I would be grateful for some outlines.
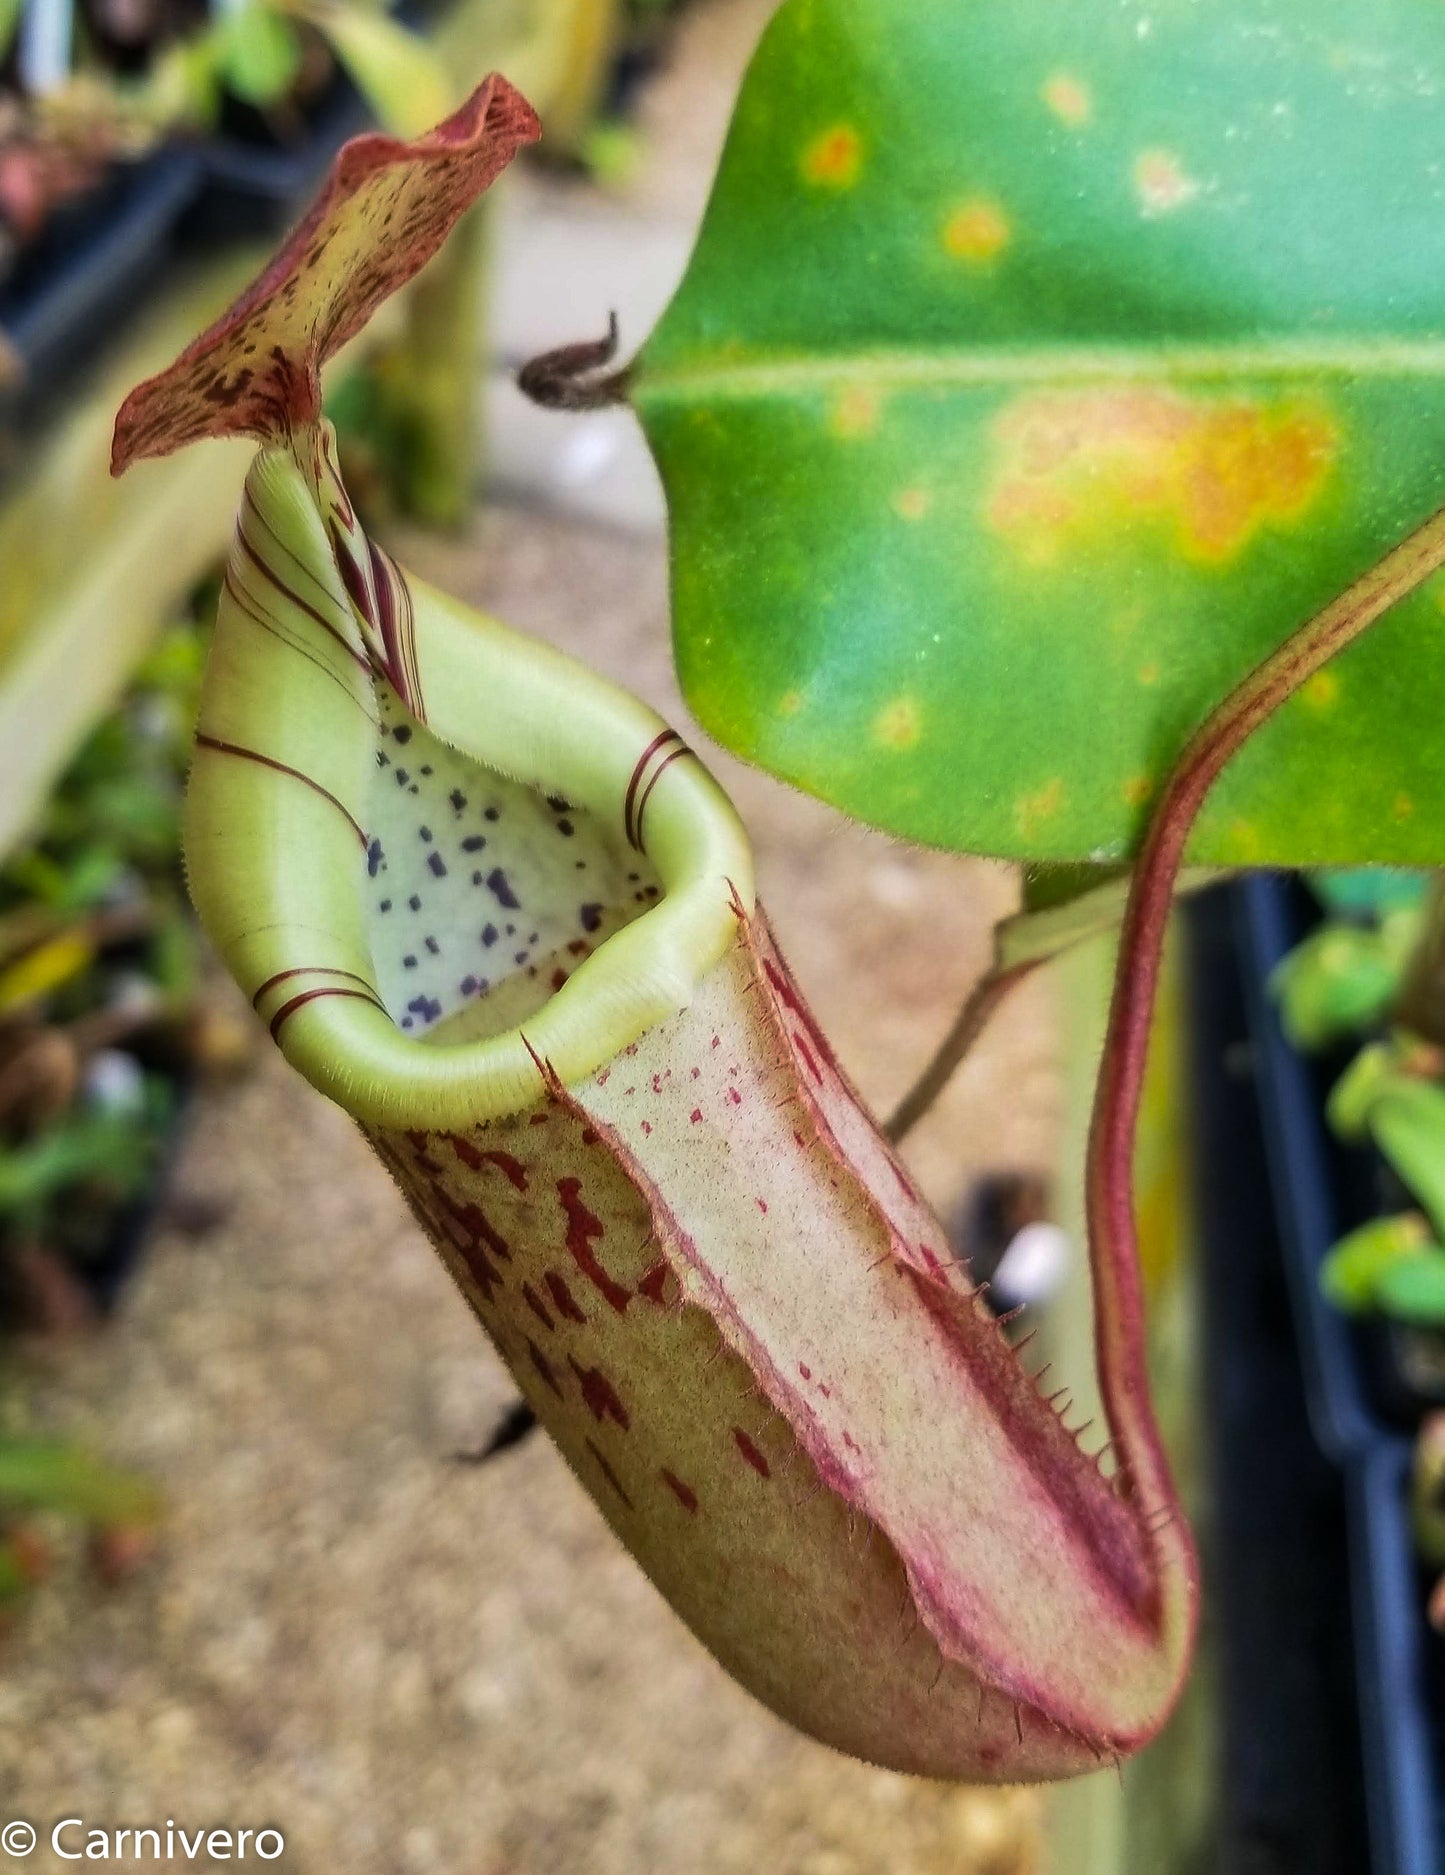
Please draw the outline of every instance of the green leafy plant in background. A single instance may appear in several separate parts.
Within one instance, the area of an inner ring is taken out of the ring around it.
[[[0,1436],[0,1616],[47,1572],[51,1561],[45,1526],[53,1522],[78,1523],[89,1533],[92,1564],[103,1580],[113,1580],[146,1555],[161,1508],[154,1488],[144,1479],[100,1464],[78,1447],[58,1442]]]
[[[1425,1408],[1445,1393],[1445,1058],[1440,1045],[1442,942],[1440,886],[1416,874],[1382,871],[1317,874],[1311,882],[1327,914],[1324,923],[1285,959],[1270,982],[1287,1035],[1302,1049],[1328,1049],[1364,1035],[1366,1042],[1335,1082],[1326,1110],[1340,1140],[1375,1152],[1395,1190],[1383,1202],[1412,1206],[1358,1225],[1333,1246],[1319,1270],[1321,1292],[1332,1305],[1358,1322],[1368,1337],[1365,1354],[1393,1405],[1418,1421],[1411,1484],[1416,1552],[1438,1576],[1425,1608],[1431,1625],[1445,1633],[1445,1417]]]
[[[435,121],[448,108],[454,92],[439,59],[425,39],[392,17],[380,0],[241,0],[234,6],[217,8],[203,28],[158,45],[140,74],[112,73],[95,60],[80,59],[70,80],[31,105],[35,132],[73,141],[103,139],[119,153],[136,153],[163,135],[216,128],[228,96],[282,125],[282,113],[296,101],[299,87],[309,97],[317,90],[318,50],[329,55],[351,79],[378,121],[399,134],[410,134]],[[322,77],[333,68],[321,57]]]
[[[1445,1063],[1437,1046],[1410,1032],[1409,1008],[1401,1008],[1429,930],[1424,876],[1381,869],[1372,873],[1320,873],[1311,882],[1328,915],[1277,967],[1269,984],[1288,1038],[1306,1052],[1321,1050],[1364,1036],[1371,1038],[1337,1080],[1327,1106],[1328,1121],[1341,1141],[1374,1147],[1418,1209],[1371,1221],[1349,1232],[1335,1247],[1321,1270],[1321,1288],[1332,1304],[1355,1316],[1379,1315],[1423,1329],[1445,1329],[1445,1088]]]
[[[174,1071],[194,1047],[195,940],[183,907],[176,861],[181,791],[200,670],[201,640],[192,622],[168,630],[137,676],[125,705],[95,731],[67,770],[33,839],[0,866],[0,1311],[7,1325],[62,1330],[87,1310],[87,1265],[107,1250],[119,1217],[152,1183],[175,1109]],[[159,1513],[158,1495],[148,1481],[105,1464],[78,1446],[22,1433],[25,1414],[7,1386],[5,1423],[0,1432],[0,1609],[18,1597],[50,1568],[52,1524],[79,1524],[87,1531],[93,1564],[105,1579],[124,1570],[148,1549]]]
[[[302,29],[309,28],[327,44],[367,102],[378,122],[397,134],[413,134],[443,116],[451,101],[453,89],[435,53],[422,38],[391,17],[383,5],[353,0],[246,0],[233,11],[223,14],[209,31],[182,50],[202,121],[214,121],[222,90],[264,110],[286,98],[301,70],[303,55]]]
[[[1278,1000],[1286,1032],[1294,1045],[1307,1051],[1367,1030],[1386,1017],[1396,998],[1421,927],[1419,906],[1402,906],[1373,923],[1350,920],[1329,921],[1293,950],[1274,972],[1270,988]]]

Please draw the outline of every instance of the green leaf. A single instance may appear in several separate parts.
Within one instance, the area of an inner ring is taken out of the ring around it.
[[[1403,1072],[1393,1064],[1397,1058],[1388,1046],[1377,1045],[1362,1051],[1331,1093],[1328,1109],[1329,1122],[1343,1138],[1357,1139],[1366,1133],[1428,1216],[1438,1236],[1445,1240],[1445,1088]]]
[[[0,1218],[25,1214],[61,1190],[83,1181],[100,1181],[120,1199],[142,1188],[153,1162],[155,1146],[143,1115],[87,1113],[63,1122],[24,1145],[0,1149]]]
[[[1437,1569],[1445,1566],[1445,1415],[1437,1411],[1428,1415],[1419,1428],[1414,1449],[1410,1492],[1413,1530],[1421,1558]]]
[[[1341,917],[1383,917],[1398,911],[1419,909],[1423,905],[1429,876],[1422,872],[1379,867],[1345,869],[1325,869],[1313,872],[1309,879],[1310,888],[1328,912]]]
[[[1375,1144],[1432,1221],[1438,1235],[1445,1239],[1445,1090],[1432,1084],[1415,1081],[1384,1092],[1371,1112],[1369,1126]]]
[[[159,1511],[157,1490],[141,1477],[107,1467],[76,1447],[47,1440],[0,1441],[0,1505],[6,1512],[46,1510],[100,1522],[151,1522]]]
[[[1030,6],[1011,0],[786,0],[749,70],[697,249],[681,288],[638,360],[630,390],[665,479],[671,515],[677,664],[692,709],[726,746],[866,821],[941,846],[1051,860],[1115,861],[1134,848],[1148,802],[1188,733],[1242,674],[1445,498],[1439,439],[1445,412],[1445,229],[1437,199],[1445,36],[1434,0],[1255,0]],[[1214,866],[1445,858],[1445,787],[1432,678],[1445,637],[1439,580],[1307,686],[1228,771],[1203,813],[1190,856]]]
[[[1300,1049],[1317,1050],[1340,1038],[1365,1031],[1386,1019],[1398,995],[1419,927],[1418,914],[1408,911],[1394,913],[1375,928],[1343,923],[1328,923],[1294,948],[1272,972],[1268,988],[1279,1004],[1282,1024],[1291,1042]]]
[[[0,0],[0,59],[7,55],[16,32],[23,7],[23,0]]]
[[[261,108],[277,103],[288,93],[300,69],[301,50],[294,24],[257,0],[249,0],[227,17],[221,30],[219,66],[226,88],[246,103]]]
[[[1364,1140],[1372,1109],[1385,1092],[1400,1085],[1406,1078],[1401,1068],[1399,1050],[1393,1042],[1377,1042],[1362,1048],[1342,1074],[1329,1095],[1326,1112],[1328,1123],[1340,1138],[1352,1143]]]
[[[1378,1307],[1389,1316],[1416,1326],[1438,1328],[1445,1327],[1445,1250],[1434,1248],[1394,1262],[1381,1273],[1377,1293]]]
[[[1381,1278],[1401,1260],[1419,1256],[1431,1243],[1429,1230],[1420,1214],[1411,1212],[1399,1216],[1372,1220],[1341,1239],[1328,1254],[1320,1270],[1320,1290],[1331,1304],[1346,1314],[1364,1314],[1377,1307]]]
[[[415,137],[443,118],[453,106],[455,90],[432,47],[379,10],[357,4],[311,5],[305,12],[330,43],[382,127],[397,137]]]

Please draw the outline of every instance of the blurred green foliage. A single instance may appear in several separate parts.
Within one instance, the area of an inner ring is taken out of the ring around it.
[[[1425,937],[1427,874],[1387,868],[1314,873],[1309,880],[1326,911],[1325,920],[1278,965],[1268,984],[1289,1040],[1304,1050],[1322,1050],[1359,1037],[1368,1038],[1333,1084],[1326,1109],[1330,1126],[1343,1141],[1373,1146],[1417,1209],[1370,1221],[1336,1244],[1321,1270],[1321,1290],[1334,1305],[1353,1315],[1381,1314],[1418,1327],[1445,1328],[1445,1057],[1397,1025],[1396,1010],[1409,970]]]

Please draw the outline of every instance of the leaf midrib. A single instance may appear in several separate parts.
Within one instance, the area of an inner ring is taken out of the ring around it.
[[[635,402],[707,398],[747,399],[823,390],[854,382],[873,388],[962,387],[1021,384],[1068,387],[1152,379],[1205,382],[1264,377],[1310,380],[1336,378],[1445,377],[1445,336],[1406,340],[1344,338],[1334,341],[1231,343],[1212,345],[1093,346],[935,349],[871,348],[831,355],[785,354],[762,359],[649,369],[644,350],[630,391]]]

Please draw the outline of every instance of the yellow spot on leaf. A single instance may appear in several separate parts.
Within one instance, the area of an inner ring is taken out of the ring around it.
[[[778,713],[786,718],[798,715],[803,710],[805,698],[799,690],[790,690],[779,697],[777,705]]]
[[[1301,692],[1302,700],[1309,709],[1321,712],[1329,710],[1338,700],[1342,681],[1334,671],[1325,668],[1307,681]]]
[[[976,266],[990,265],[1008,244],[1011,234],[1009,222],[1001,207],[991,199],[978,197],[961,204],[949,215],[942,232],[942,244],[949,257]]]
[[[851,440],[869,435],[876,429],[881,411],[881,400],[876,390],[864,385],[851,385],[840,390],[833,400],[829,411],[828,426],[834,436],[843,440]]]
[[[838,124],[820,133],[805,148],[799,162],[804,180],[815,187],[842,190],[850,189],[857,182],[862,162],[862,141],[856,129],[846,124]]]
[[[897,752],[906,752],[918,744],[922,731],[922,716],[917,700],[908,696],[901,696],[888,703],[875,717],[872,728],[873,741],[879,746]]]
[[[1140,667],[1138,674],[1138,681],[1141,686],[1151,687],[1158,683],[1160,676],[1160,668],[1157,662],[1151,661]]]
[[[1079,79],[1069,74],[1060,72],[1050,76],[1041,89],[1042,100],[1055,117],[1067,127],[1075,129],[1089,125],[1093,116],[1093,100],[1089,88]]]
[[[1129,779],[1124,786],[1123,795],[1126,804],[1133,808],[1140,808],[1148,802],[1154,791],[1153,778],[1146,774],[1139,774]]]
[[[1020,833],[1025,838],[1032,837],[1043,824],[1058,814],[1064,803],[1064,785],[1061,778],[1055,777],[1032,793],[1021,796],[1015,803],[1015,820]]]
[[[1199,193],[1199,183],[1187,174],[1178,157],[1166,150],[1152,149],[1141,153],[1136,160],[1133,170],[1134,187],[1144,214],[1149,217],[1172,213],[1192,201]]]
[[[896,513],[902,518],[909,521],[919,521],[926,516],[932,506],[932,497],[925,488],[910,487],[899,491],[894,497],[892,505]]]
[[[1228,824],[1227,835],[1235,859],[1241,862],[1257,860],[1263,852],[1263,844],[1257,827],[1250,821],[1236,817]]]
[[[986,510],[988,522],[1032,564],[1044,564],[1086,544],[1127,542],[1149,523],[1166,528],[1171,548],[1190,563],[1219,567],[1234,560],[1265,526],[1281,528],[1298,523],[1316,500],[1337,454],[1339,436],[1334,420],[1318,400],[1304,395],[1268,402],[1236,395],[1191,396],[1168,389],[1140,385],[1069,392],[1031,392],[1003,410],[993,432],[996,458]]]
[[[1408,794],[1401,792],[1395,798],[1393,805],[1394,816],[1398,819],[1407,819],[1414,813],[1414,802]]]

